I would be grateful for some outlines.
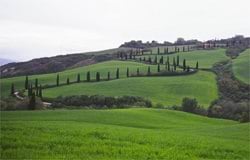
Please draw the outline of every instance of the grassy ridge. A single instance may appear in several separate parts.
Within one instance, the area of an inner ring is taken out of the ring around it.
[[[113,96],[120,96],[125,95],[142,96],[151,99],[155,103],[161,103],[170,106],[180,104],[183,97],[195,97],[201,105],[207,107],[210,103],[210,102],[218,97],[217,88],[215,79],[215,75],[211,72],[199,71],[198,73],[191,75],[180,76],[166,77],[143,77],[129,78],[110,81],[105,82],[87,83],[83,83],[53,88],[43,90],[43,95],[46,97],[56,97],[60,95],[64,96],[69,95],[80,95],[84,94],[91,95],[100,94],[98,95]]]
[[[248,147],[250,142],[249,137],[249,123],[241,124],[232,121],[212,119],[175,111],[152,109],[122,109],[118,110],[97,110],[37,111],[31,112],[29,111],[1,112],[1,159],[90,159],[187,159],[249,159],[250,152]]]
[[[176,61],[176,56],[179,55],[180,59],[180,65],[182,65],[183,59],[186,59],[186,65],[188,65],[195,68],[197,60],[199,63],[199,68],[203,68],[207,69],[208,68],[212,68],[213,64],[214,64],[217,62],[219,62],[228,59],[228,58],[225,54],[225,49],[217,49],[213,50],[198,50],[187,52],[179,52],[175,54],[165,55],[163,55],[165,61],[167,60],[167,56],[169,56],[171,65],[173,61],[173,58],[174,56]],[[149,56],[154,60],[155,56],[156,55],[147,55],[146,58],[147,60]],[[157,57],[158,61],[162,55],[158,55]],[[153,50],[153,53],[155,54],[158,52],[155,50]],[[142,57],[144,57],[143,55]]]
[[[236,78],[243,82],[247,84],[250,84],[250,49],[245,50],[243,53],[242,53],[235,59],[233,61],[233,72]]]

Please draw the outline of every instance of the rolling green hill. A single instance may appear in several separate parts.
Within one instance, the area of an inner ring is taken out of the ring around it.
[[[243,82],[247,84],[250,84],[250,49],[245,50],[243,53],[242,53],[235,59],[233,61],[233,72],[236,78]]]
[[[69,95],[94,95],[96,94],[108,96],[120,96],[125,95],[138,96],[142,96],[151,99],[155,103],[161,103],[168,106],[177,105],[181,103],[182,98],[187,97],[195,97],[201,105],[207,108],[211,101],[219,97],[218,96],[215,76],[212,72],[200,71],[195,74],[182,76],[162,77],[144,77],[126,78],[117,80],[100,82],[88,83],[82,83],[46,89],[42,92],[45,97],[56,97],[60,95],[64,96]]]
[[[199,64],[199,68],[203,68],[207,69],[208,68],[212,68],[213,64],[214,64],[217,62],[218,62],[229,59],[225,54],[225,49],[217,49],[213,50],[196,50],[188,52],[179,52],[175,54],[163,55],[165,61],[167,60],[167,56],[169,56],[170,63],[172,63],[173,59],[174,56],[176,60],[176,56],[179,55],[180,59],[180,65],[182,65],[183,58],[184,59],[186,59],[186,64],[192,67],[195,67],[198,60]],[[147,60],[149,56],[150,56],[153,60],[155,57],[155,55],[147,55],[141,57],[146,57]],[[157,53],[156,49],[153,49],[153,54],[155,54]],[[158,61],[162,55],[158,55],[157,57]]]
[[[250,142],[249,135],[249,123],[241,124],[233,121],[214,119],[181,112],[156,109],[116,109],[111,110],[79,110],[35,111],[23,111],[1,112],[1,159],[104,159],[171,159],[175,160],[180,159],[245,159],[249,159],[250,151],[248,146]]]

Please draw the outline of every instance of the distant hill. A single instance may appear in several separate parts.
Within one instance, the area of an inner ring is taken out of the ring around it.
[[[0,58],[0,66],[13,62],[13,60],[2,58]]]
[[[126,48],[117,48],[119,49],[114,48],[116,49],[111,49],[107,50],[92,52],[80,53],[74,54],[62,55],[51,57],[39,58],[35,59],[25,62],[11,63],[1,66],[1,78],[6,77],[18,76],[27,75],[40,74],[57,72],[62,71],[66,69],[72,68],[94,64],[98,62],[100,62],[113,59],[116,57],[116,53],[120,51],[125,51],[130,49]]]

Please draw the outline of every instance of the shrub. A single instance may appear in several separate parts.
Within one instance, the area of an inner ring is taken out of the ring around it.
[[[182,104],[182,110],[186,112],[190,112],[194,113],[195,109],[198,107],[198,103],[196,99],[194,97],[194,99],[186,97],[184,99],[183,97]]]

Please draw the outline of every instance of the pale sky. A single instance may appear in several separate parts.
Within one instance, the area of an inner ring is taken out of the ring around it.
[[[168,41],[175,41],[178,37],[182,37],[186,39],[195,39],[204,40],[218,38],[227,38],[239,34],[246,36],[250,36],[250,0],[0,0],[0,58],[4,58],[22,61],[34,58],[79,52],[82,52],[107,49],[117,47],[125,41],[136,40],[150,41],[155,40],[159,42]]]

